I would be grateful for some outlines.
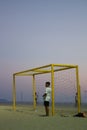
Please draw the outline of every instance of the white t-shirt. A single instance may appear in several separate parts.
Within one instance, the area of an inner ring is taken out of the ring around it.
[[[50,87],[46,87],[46,93],[45,91],[46,95],[45,101],[49,101],[51,97],[51,88]]]

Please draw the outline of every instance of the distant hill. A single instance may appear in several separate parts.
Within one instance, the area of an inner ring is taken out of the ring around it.
[[[6,99],[0,99],[0,103],[5,103],[10,102]]]

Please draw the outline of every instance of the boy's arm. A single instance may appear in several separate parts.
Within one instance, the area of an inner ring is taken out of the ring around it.
[[[43,97],[46,97],[47,94],[45,93],[44,92]]]

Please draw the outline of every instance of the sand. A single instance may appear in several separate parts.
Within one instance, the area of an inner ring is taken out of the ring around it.
[[[60,110],[56,108],[55,115],[56,116],[52,116],[51,113],[51,109],[50,112],[50,116],[48,117],[42,116],[45,114],[44,107],[42,106],[38,106],[35,112],[32,107],[33,106],[18,106],[16,111],[13,111],[11,106],[0,106],[0,130],[35,130],[33,129],[38,130],[87,130],[87,118],[75,117],[73,117],[73,115],[75,111],[71,111],[71,109],[67,108],[64,110],[65,109],[60,109],[61,112],[58,111]],[[69,111],[66,111],[67,110]]]

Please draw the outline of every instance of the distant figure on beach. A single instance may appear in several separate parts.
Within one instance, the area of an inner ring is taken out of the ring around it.
[[[51,96],[51,91],[50,82],[46,82],[45,85],[46,89],[44,95],[43,93],[44,104],[46,115],[47,116],[49,116],[49,103]]]
[[[76,117],[87,117],[85,113],[86,112],[81,112],[75,115],[73,116]]]
[[[38,95],[36,91],[35,93],[35,99],[37,105],[37,103]]]
[[[78,93],[76,91],[75,100],[75,107],[77,107],[78,103]]]

